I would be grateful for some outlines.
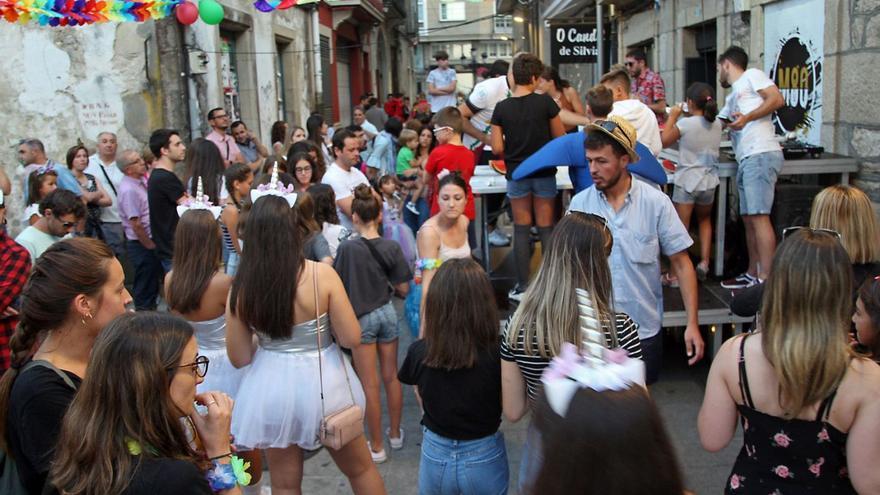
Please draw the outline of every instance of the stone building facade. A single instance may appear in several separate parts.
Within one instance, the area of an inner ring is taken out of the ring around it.
[[[13,192],[7,200],[10,232],[20,231],[22,169],[17,160],[18,140],[32,136],[43,140],[49,157],[63,163],[66,150],[80,141],[92,150],[99,132],[109,131],[117,133],[120,149],[144,147],[152,130],[163,126],[179,129],[187,141],[209,132],[205,116],[212,107],[224,107],[267,141],[272,124],[278,119],[301,126],[312,111],[320,111],[329,122],[350,123],[351,108],[361,93],[371,91],[379,95],[413,85],[412,41],[416,23],[405,24],[411,10],[406,0],[392,0],[388,7],[379,0],[330,0],[267,14],[256,11],[249,0],[222,0],[225,20],[216,27],[199,21],[184,28],[173,17],[144,23],[109,23],[73,28],[24,26],[0,21],[0,46],[6,55],[0,62],[0,152],[0,165],[13,182]]]

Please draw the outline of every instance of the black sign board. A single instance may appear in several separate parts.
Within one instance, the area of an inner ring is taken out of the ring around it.
[[[573,24],[569,25],[550,25],[550,38],[551,62],[553,66],[569,63],[596,63],[598,54],[597,40],[598,36],[595,24]]]

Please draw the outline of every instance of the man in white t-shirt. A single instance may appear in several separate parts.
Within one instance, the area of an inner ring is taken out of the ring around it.
[[[492,64],[487,79],[477,84],[470,94],[458,108],[462,115],[463,145],[472,150],[477,149],[482,144],[484,153],[491,153],[490,122],[496,104],[505,99],[510,95],[511,90],[507,75],[509,68],[509,63],[503,60],[497,60]],[[478,164],[488,164],[487,160],[480,159]]]
[[[719,56],[718,67],[719,79],[723,87],[733,89],[725,101],[725,106],[719,113],[719,118],[728,123],[738,166],[736,179],[739,195],[739,208],[745,225],[749,259],[748,271],[732,279],[723,281],[722,288],[738,289],[754,285],[765,279],[769,273],[776,246],[774,230],[769,216],[773,204],[776,180],[784,161],[783,155],[775,134],[775,128],[771,118],[773,112],[784,105],[784,100],[777,86],[760,69],[747,69],[748,55],[741,47],[732,46]]]
[[[455,70],[449,67],[448,54],[444,51],[440,51],[435,54],[435,59],[438,66],[429,73],[426,79],[428,90],[428,101],[430,105],[432,113],[436,113],[445,108],[451,106],[456,106],[457,102],[456,95],[457,80]]]
[[[122,256],[125,252],[125,241],[121,219],[118,212],[117,191],[124,175],[117,166],[117,137],[114,133],[106,131],[100,133],[97,137],[97,150],[95,154],[90,156],[88,165],[84,172],[96,177],[110,197],[112,202],[110,206],[100,208],[100,216],[101,230],[104,240],[117,256]]]
[[[347,130],[342,130],[335,133],[332,139],[332,148],[336,158],[327,170],[322,179],[322,183],[329,185],[333,188],[336,198],[337,210],[341,225],[351,231],[353,230],[351,211],[353,196],[353,189],[360,184],[365,184],[369,185],[369,181],[363,173],[354,166],[361,160],[359,156],[361,141],[354,134]]]
[[[458,108],[462,116],[463,145],[474,152],[476,164],[481,165],[487,165],[493,158],[490,133],[492,127],[490,123],[496,104],[510,96],[511,92],[511,85],[508,79],[509,63],[503,60],[496,60],[490,68],[487,79],[477,84],[470,94]],[[504,246],[509,244],[510,240],[505,234],[495,227],[495,222],[502,209],[504,197],[500,195],[489,195],[484,198],[487,203],[489,230],[488,242],[494,246]]]

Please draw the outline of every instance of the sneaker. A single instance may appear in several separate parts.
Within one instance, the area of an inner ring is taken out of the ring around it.
[[[399,438],[394,438],[390,436],[390,427],[385,429],[386,437],[388,437],[390,445],[393,450],[398,450],[402,448],[404,443],[405,434],[402,428],[399,429]]]
[[[720,286],[725,289],[743,289],[749,287],[758,283],[758,279],[752,276],[746,272],[734,278],[722,281]]]
[[[420,213],[416,204],[410,201],[411,202],[407,202],[405,206],[407,210],[416,215],[419,215]]]
[[[509,291],[508,295],[508,299],[520,303],[525,292],[525,288],[521,287],[517,285]]]
[[[383,463],[387,461],[388,457],[385,450],[383,449],[378,452],[374,452],[371,447],[370,442],[367,442],[371,457],[373,462],[377,464]]]
[[[492,246],[500,247],[510,245],[510,239],[502,232],[498,229],[494,229],[488,236],[488,243]]]

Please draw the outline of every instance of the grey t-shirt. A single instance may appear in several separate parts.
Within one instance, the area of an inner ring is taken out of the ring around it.
[[[374,257],[362,238],[345,240],[339,246],[334,265],[345,287],[354,310],[358,318],[387,304],[393,294],[393,286],[411,280],[412,273],[397,242],[381,238],[367,240],[375,249],[388,269],[387,273]]]
[[[321,232],[314,232],[305,241],[303,247],[303,253],[305,258],[309,260],[318,262],[327,257],[332,258],[332,255],[329,244]]]

